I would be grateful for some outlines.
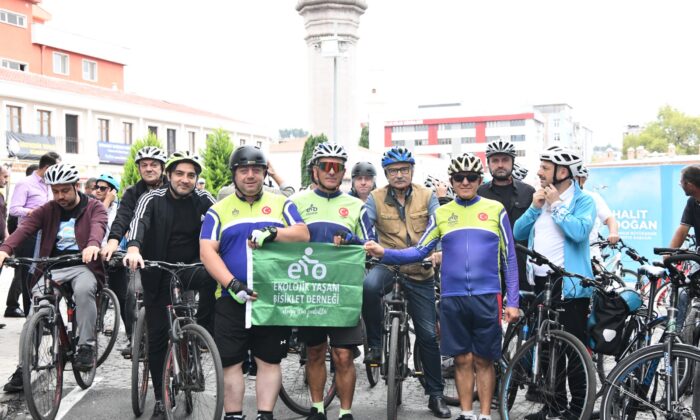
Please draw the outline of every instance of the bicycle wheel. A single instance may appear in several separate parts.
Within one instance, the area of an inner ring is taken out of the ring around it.
[[[218,419],[222,418],[224,393],[223,370],[219,353],[214,341],[210,335],[202,326],[195,324],[189,324],[182,327],[179,341],[168,346],[164,365],[163,378],[163,393],[166,418],[170,420],[183,418],[202,419]],[[179,371],[176,375],[175,368],[176,357]]]
[[[552,417],[590,419],[594,404],[596,385],[596,375],[593,363],[587,350],[581,342],[571,334],[560,330],[553,330],[543,333],[545,339],[539,342],[537,335],[527,341],[512,359],[505,373],[499,395],[501,419],[521,419],[532,413],[543,412]],[[532,371],[537,362],[538,371]]]
[[[132,337],[132,349],[131,360],[132,364],[131,375],[131,394],[132,410],[137,417],[143,414],[148,389],[149,379],[148,340],[146,319],[145,316],[145,308],[139,309],[138,319]]]
[[[453,406],[459,406],[459,401],[455,381],[454,362],[454,358],[447,356],[441,356],[441,375],[444,385],[443,394],[446,404]],[[423,388],[426,389],[426,380],[424,370],[422,364],[420,348],[416,339],[413,349],[413,361],[415,374]]]
[[[63,352],[59,341],[57,327],[52,321],[52,308],[44,308],[35,313],[27,322],[23,330],[22,349],[21,353],[24,394],[29,411],[34,419],[51,420],[55,418],[61,403],[63,379]]]
[[[403,355],[400,354],[399,340],[400,328],[400,321],[397,316],[392,319],[389,335],[389,341],[387,351],[388,353],[387,358],[388,362],[387,367],[387,419],[392,420],[396,420],[399,402],[399,394],[401,393],[402,381],[400,369],[401,369],[400,362]]]
[[[296,332],[293,332],[289,340],[290,344],[287,357],[283,359],[281,363],[282,377],[282,384],[279,395],[283,402],[289,409],[298,414],[304,416],[308,416],[311,414],[312,402],[308,386],[306,367],[307,360],[306,351],[306,346],[297,339]],[[327,372],[324,397],[324,407],[328,407],[332,401],[336,393],[335,382],[335,373],[330,360],[330,355],[327,354],[326,361],[326,372]]]
[[[377,365],[374,366],[369,364],[365,364],[365,369],[370,388],[374,388],[379,381],[380,377],[380,367]],[[366,331],[365,327],[364,320],[362,320],[363,338],[363,354],[367,355],[369,348],[365,331]]]
[[[632,270],[623,268],[621,274],[622,279],[627,287],[630,287],[630,285],[631,284],[635,285],[631,287],[634,287],[639,284],[641,279],[638,273]]]
[[[72,364],[71,368],[75,379],[78,385],[83,389],[89,388],[92,384],[95,377],[97,365],[97,356],[100,350],[97,327],[99,326],[97,321],[94,326],[95,330],[95,335],[96,339],[94,345],[94,355],[90,369],[86,371],[82,371],[75,368],[74,359],[77,355],[77,349],[74,349]],[[73,322],[73,332],[78,332],[73,343],[75,344],[78,342],[78,338],[81,333],[78,329],[77,324],[77,319],[74,315]]]
[[[612,371],[607,379],[600,407],[601,419],[657,419],[661,418],[688,419],[695,418],[692,407],[694,403],[683,398],[682,393],[674,395],[673,389],[679,379],[676,372],[680,363],[696,362],[700,361],[700,350],[684,344],[674,344],[672,351],[668,359],[664,357],[666,344],[659,344],[638,350],[620,362]],[[667,393],[670,393],[671,407],[666,405]],[[665,359],[670,361],[671,366],[667,365]],[[699,414],[696,407],[695,415]],[[668,386],[674,382],[674,386]]]
[[[106,360],[114,346],[117,339],[121,321],[120,316],[120,306],[116,295],[111,289],[103,288],[99,293],[97,300],[98,307],[97,326],[97,333],[96,337],[98,344],[97,366],[99,366]]]

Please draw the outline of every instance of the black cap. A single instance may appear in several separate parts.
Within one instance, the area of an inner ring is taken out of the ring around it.
[[[248,145],[239,146],[231,155],[229,161],[229,168],[232,170],[240,166],[260,166],[267,167],[267,160],[262,150],[256,146]]]

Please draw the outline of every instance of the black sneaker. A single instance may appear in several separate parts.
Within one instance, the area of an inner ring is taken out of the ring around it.
[[[123,358],[128,360],[132,358],[132,348],[131,343],[128,343],[125,347],[120,350],[120,352]]]
[[[306,420],[327,420],[325,413],[319,413],[317,409],[318,408],[312,407],[310,416],[308,416]]]
[[[151,417],[151,420],[163,420],[166,418],[165,414],[164,405],[162,401],[163,400],[156,400],[154,407],[153,413]]]
[[[381,361],[381,349],[379,348],[369,348],[366,354],[365,355],[363,362],[365,364],[379,364]]]
[[[354,419],[351,413],[347,413],[340,417],[339,416],[339,420],[354,420]]]
[[[26,317],[24,311],[18,307],[14,307],[14,308],[7,307],[5,311],[4,316],[6,318],[24,318]]]
[[[23,389],[22,368],[18,367],[14,373],[9,377],[8,381],[3,388],[4,392],[8,393],[12,393],[21,392]]]
[[[429,399],[428,407],[435,417],[442,418],[448,418],[451,416],[451,412],[442,396],[430,396]]]
[[[257,420],[274,420],[273,414],[271,413],[258,413],[256,419]]]
[[[81,345],[73,361],[73,368],[79,371],[90,371],[96,363],[94,347],[89,345]]]
[[[558,419],[563,419],[564,417],[559,412],[552,409],[548,409],[547,407],[543,407],[539,412],[532,413],[524,417],[525,420],[537,420]]]

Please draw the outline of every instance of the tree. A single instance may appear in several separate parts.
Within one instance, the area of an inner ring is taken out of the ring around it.
[[[124,164],[124,169],[121,181],[120,195],[126,190],[126,188],[131,186],[138,182],[141,178],[135,161],[136,153],[142,148],[146,146],[155,146],[162,149],[162,145],[161,143],[154,134],[149,132],[145,137],[136,140],[132,145],[127,159]]]
[[[204,168],[203,172],[201,176],[206,180],[206,189],[216,197],[221,187],[231,184],[232,180],[231,172],[228,165],[230,156],[233,152],[234,146],[228,133],[222,129],[218,129],[213,133],[207,136],[205,148],[200,153],[203,160]]]
[[[368,125],[363,125],[361,132],[359,143],[359,147],[369,148],[369,130]]]
[[[328,140],[325,134],[321,134],[317,136],[310,136],[306,139],[303,150],[301,158],[301,170],[302,188],[306,187],[311,183],[311,179],[308,172],[307,165],[308,161],[311,157],[314,149],[316,145],[328,141]]]
[[[698,151],[698,146],[700,138],[700,117],[696,117],[690,116],[676,109],[667,105],[659,109],[656,121],[648,124],[644,130],[638,134],[630,134],[625,136],[623,140],[623,156],[626,156],[626,152],[628,148],[642,146],[647,150],[653,152],[667,152],[669,143],[676,145],[676,154],[696,154]]]

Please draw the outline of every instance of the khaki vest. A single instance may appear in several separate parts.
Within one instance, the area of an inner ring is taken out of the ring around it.
[[[389,194],[389,185],[371,192],[376,207],[377,217],[375,226],[380,246],[391,249],[402,249],[416,245],[426,230],[429,220],[428,206],[433,191],[414,183],[410,194],[405,203],[405,220],[401,220],[399,209],[394,205],[394,201]],[[416,280],[426,280],[434,275],[433,268],[423,269],[420,262],[412,264],[401,266],[401,272]]]

